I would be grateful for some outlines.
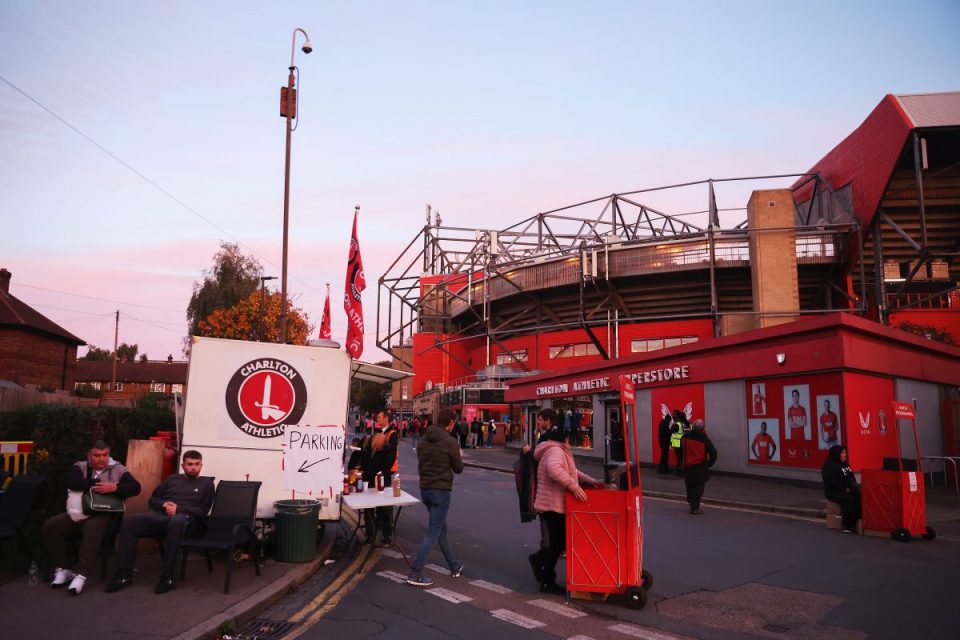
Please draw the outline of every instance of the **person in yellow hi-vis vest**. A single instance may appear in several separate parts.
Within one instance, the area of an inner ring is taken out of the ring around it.
[[[682,466],[682,458],[681,441],[683,437],[691,428],[690,423],[685,413],[679,409],[675,409],[672,415],[673,421],[670,427],[671,433],[671,438],[670,442],[677,461],[676,475],[682,475],[681,464]]]

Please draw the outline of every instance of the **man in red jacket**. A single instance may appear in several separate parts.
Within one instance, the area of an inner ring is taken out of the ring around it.
[[[713,444],[705,433],[705,423],[702,419],[698,419],[693,422],[691,431],[684,435],[681,441],[683,472],[685,480],[687,495],[687,500],[690,506],[690,513],[697,515],[702,514],[701,501],[709,474],[708,469],[714,465],[717,459],[717,452]]]

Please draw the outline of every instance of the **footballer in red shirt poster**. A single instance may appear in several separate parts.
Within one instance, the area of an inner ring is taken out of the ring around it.
[[[789,385],[784,387],[785,425],[785,437],[790,440],[811,440],[809,400],[809,385]]]
[[[839,404],[839,399],[837,395],[821,395],[816,397],[816,404],[820,409],[818,419],[818,433],[819,431],[818,444],[819,448],[823,450],[829,450],[832,446],[841,444],[840,423],[836,410]]]
[[[752,414],[755,416],[765,416],[767,411],[766,402],[766,387],[765,383],[754,383],[752,386]]]
[[[748,423],[748,435],[750,442],[749,460],[751,463],[764,464],[780,462],[780,454],[778,445],[779,433],[779,421],[775,419],[750,419]]]

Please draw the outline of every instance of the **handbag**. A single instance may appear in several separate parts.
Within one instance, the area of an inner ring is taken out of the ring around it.
[[[125,512],[125,506],[124,499],[116,493],[100,493],[94,492],[92,487],[82,494],[82,510],[85,515],[91,515],[121,513]]]

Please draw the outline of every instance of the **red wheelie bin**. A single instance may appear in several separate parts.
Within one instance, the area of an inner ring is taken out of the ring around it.
[[[566,520],[567,554],[566,565],[567,589],[570,597],[586,599],[605,599],[612,594],[624,594],[629,607],[639,609],[646,604],[648,591],[653,583],[653,576],[643,568],[643,501],[639,470],[639,447],[634,417],[635,398],[633,384],[627,376],[620,376],[622,426],[626,468],[626,488],[586,489],[587,501],[581,503],[568,494],[566,501],[567,516]]]

